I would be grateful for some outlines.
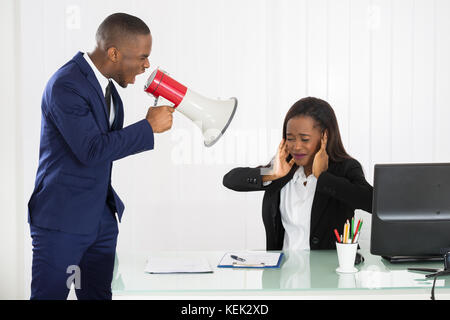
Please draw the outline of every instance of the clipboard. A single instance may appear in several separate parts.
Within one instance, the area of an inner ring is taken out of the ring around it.
[[[221,259],[217,267],[222,268],[253,268],[251,269],[260,268],[279,268],[283,257],[285,253],[273,252],[268,252],[264,251],[260,252],[254,252],[227,252]],[[240,258],[241,261],[231,258],[232,255]]]

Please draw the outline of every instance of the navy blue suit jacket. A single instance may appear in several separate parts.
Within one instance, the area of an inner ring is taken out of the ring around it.
[[[132,154],[153,149],[154,145],[153,131],[147,120],[145,119],[123,128],[123,105],[117,91],[113,86],[112,95],[116,114],[114,130],[110,130],[104,94],[92,70],[80,51],[75,57],[57,71],[49,80],[44,91],[41,108],[42,112],[39,162],[34,189],[28,204],[28,222],[40,227],[72,233],[85,234],[93,232],[97,226],[106,203],[117,213],[120,221],[124,210],[124,204],[111,186],[111,178],[112,162]]]

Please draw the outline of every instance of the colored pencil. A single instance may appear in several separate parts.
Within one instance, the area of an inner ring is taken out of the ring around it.
[[[361,232],[363,221],[363,219],[360,219],[358,223],[357,230],[357,232],[355,234],[355,239],[354,237],[353,242],[357,242],[359,238],[359,236]]]
[[[344,239],[343,243],[347,243],[349,236],[349,221],[347,220],[344,229],[345,227],[344,235]]]
[[[358,232],[359,232],[360,228],[361,219],[358,220],[358,221],[354,235],[352,239],[352,243],[353,243],[355,239]]]
[[[354,225],[354,217],[352,217],[351,222],[351,226],[350,239],[352,240],[354,237],[354,230],[355,232]]]
[[[339,242],[341,242],[339,234],[337,230],[338,229],[334,229],[334,232],[336,236],[337,240],[337,242],[341,243]]]
[[[342,243],[345,243],[346,241],[346,222],[344,225],[343,234],[343,238]]]

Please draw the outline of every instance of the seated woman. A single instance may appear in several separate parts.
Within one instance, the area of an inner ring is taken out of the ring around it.
[[[371,213],[373,188],[366,180],[360,163],[347,154],[342,143],[337,121],[334,111],[326,101],[308,96],[296,102],[287,113],[283,125],[283,137],[276,155],[267,167],[247,168],[234,168],[223,177],[224,186],[236,191],[252,191],[265,190],[262,212],[266,235],[266,250],[276,250],[335,249],[336,238],[333,229],[342,230],[346,220],[353,218],[355,209],[361,209]]]

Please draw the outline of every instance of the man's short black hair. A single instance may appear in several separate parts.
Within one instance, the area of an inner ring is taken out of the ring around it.
[[[106,49],[112,46],[117,46],[119,42],[128,39],[133,36],[140,35],[146,35],[150,34],[150,30],[148,26],[140,18],[124,13],[114,13],[106,18],[100,25],[97,31],[96,36],[96,40],[98,45],[102,45]]]

